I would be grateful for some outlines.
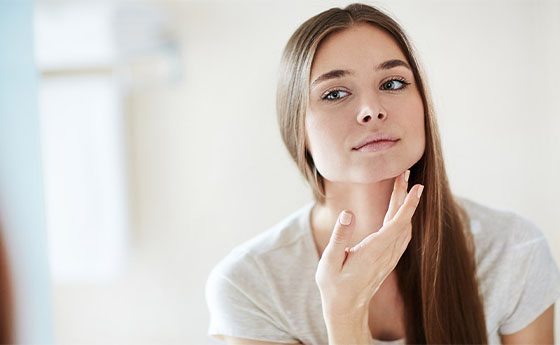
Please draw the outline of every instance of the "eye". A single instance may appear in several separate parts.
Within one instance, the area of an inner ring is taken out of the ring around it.
[[[382,86],[387,86],[387,88],[381,88],[384,90],[388,90],[399,91],[404,89],[411,84],[404,79],[402,78],[394,78],[385,82]],[[400,87],[398,86],[401,85]]]
[[[329,91],[325,94],[321,98],[326,101],[336,101],[342,99],[344,96],[344,94],[350,94],[344,90],[336,89],[334,90]]]

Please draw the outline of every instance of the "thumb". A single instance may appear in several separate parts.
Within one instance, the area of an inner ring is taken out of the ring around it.
[[[350,246],[352,235],[354,228],[354,216],[352,212],[348,210],[343,210],[338,217],[329,241],[324,251],[323,255],[328,262],[332,265],[336,265],[336,267],[341,267],[346,257],[345,248]]]

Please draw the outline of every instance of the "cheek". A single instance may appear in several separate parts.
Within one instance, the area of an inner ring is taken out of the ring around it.
[[[316,138],[318,132],[319,134],[319,130],[317,127],[316,123],[312,117],[308,115],[305,119],[305,123],[304,124],[305,128],[306,146],[309,151],[313,154],[317,139]]]
[[[419,131],[423,132],[424,128],[424,111],[421,97],[419,93],[417,92],[404,98],[400,99],[397,98],[389,100],[388,104],[389,112],[393,114],[399,122],[404,121],[403,125],[415,134]]]
[[[424,137],[425,130],[424,119],[425,117],[423,105],[421,99],[417,102],[415,109],[415,121],[414,121],[419,132],[421,133],[422,137]]]
[[[396,100],[390,105],[394,119],[400,125],[404,131],[404,135],[408,137],[408,150],[414,151],[415,156],[423,154],[425,146],[425,137],[424,110],[422,100],[419,94],[416,95],[405,100],[402,99]]]
[[[332,146],[337,145],[337,137],[341,135],[337,131],[336,127],[338,126],[332,119],[324,118],[320,118],[316,116],[307,116],[305,123],[306,133],[310,150],[311,152],[323,149],[332,149]]]
[[[344,145],[345,130],[343,121],[333,118],[329,119],[310,116],[305,119],[307,146],[320,173],[328,179],[334,177],[338,168],[342,163],[340,160],[344,157],[343,151]]]
[[[411,122],[411,130],[414,134],[416,145],[419,151],[423,154],[425,147],[425,131],[424,116],[425,118],[423,106],[421,99],[420,98],[413,106],[410,113],[413,114],[413,119]]]

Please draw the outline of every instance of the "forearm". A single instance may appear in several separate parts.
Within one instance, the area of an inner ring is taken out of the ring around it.
[[[328,334],[329,345],[348,345],[361,344],[369,345],[373,344],[373,340],[371,334],[368,321],[369,320],[368,311],[357,310],[349,314],[324,313]]]

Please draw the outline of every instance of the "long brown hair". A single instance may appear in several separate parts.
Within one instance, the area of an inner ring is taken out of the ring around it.
[[[424,155],[410,170],[409,186],[420,183],[425,186],[424,193],[412,220],[413,234],[411,241],[396,267],[400,290],[405,302],[406,314],[406,343],[419,344],[487,344],[487,338],[483,301],[479,292],[472,235],[467,214],[454,198],[450,189],[444,164],[437,124],[428,87],[424,82],[423,73],[413,48],[404,31],[396,21],[378,9],[364,4],[352,4],[343,9],[331,8],[305,21],[293,34],[285,47],[280,66],[277,93],[277,115],[283,141],[302,174],[310,185],[316,202],[324,204],[325,196],[324,179],[314,166],[313,159],[307,148],[304,124],[306,107],[309,101],[309,81],[312,62],[319,45],[329,34],[349,28],[358,23],[367,23],[388,32],[396,41],[411,67],[423,102],[426,145]]]

